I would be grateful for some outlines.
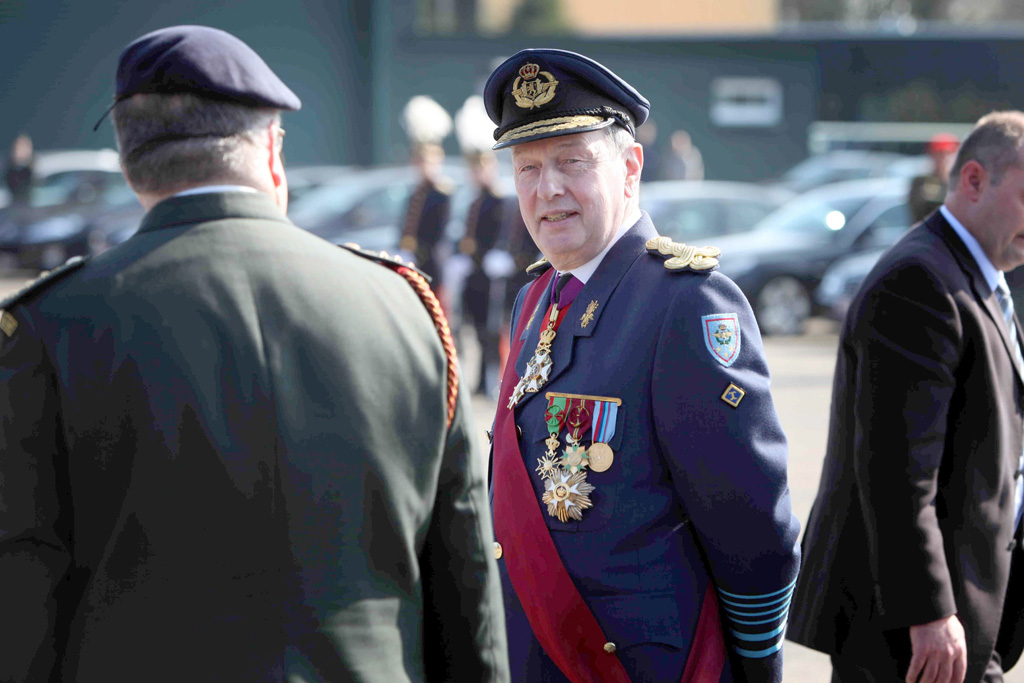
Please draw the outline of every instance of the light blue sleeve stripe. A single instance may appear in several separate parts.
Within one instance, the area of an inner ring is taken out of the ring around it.
[[[779,613],[780,615],[789,610],[789,605],[787,604],[771,610],[759,612],[747,612],[734,610],[727,607],[722,608],[727,614],[745,617],[762,616]]]
[[[756,634],[740,632],[733,629],[729,629],[731,634],[738,639],[746,641],[764,641],[769,640],[779,635],[785,630],[786,625],[785,623],[768,633],[758,633]]]
[[[728,621],[732,623],[747,625],[756,625],[775,622],[780,619],[784,619],[788,618],[788,606],[787,610],[778,615],[778,616],[762,620],[756,620],[754,621],[737,619],[729,617]]]
[[[795,586],[796,580],[795,578],[789,585],[782,589],[768,594],[753,594],[747,595],[731,593],[720,588],[717,589],[720,594],[733,598],[745,599],[766,598],[774,597],[792,589]]]
[[[742,648],[736,647],[733,648],[735,652],[742,656],[750,658],[764,658],[769,656],[780,650],[783,644],[781,639],[777,644],[766,650],[747,650]]]
[[[720,601],[724,604],[737,607],[752,608],[766,607],[784,602],[789,601],[793,594],[790,593],[774,600],[761,602],[739,602],[721,597]]]

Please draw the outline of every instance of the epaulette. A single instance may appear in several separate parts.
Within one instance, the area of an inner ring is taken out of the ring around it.
[[[722,254],[718,247],[696,247],[676,242],[665,236],[658,236],[647,241],[646,248],[652,256],[669,256],[664,265],[669,271],[679,271],[687,269],[697,272],[707,272],[719,265],[718,257]]]
[[[69,259],[63,264],[51,270],[42,272],[35,278],[11,295],[0,301],[0,311],[9,309],[29,294],[41,289],[45,285],[47,286],[53,284],[62,277],[82,266],[87,260],[81,256],[76,256]]]
[[[525,272],[530,274],[535,278],[541,275],[551,266],[546,257],[545,257],[529,265],[525,270]]]
[[[340,245],[349,251],[374,261],[398,273],[410,284],[422,302],[431,318],[446,355],[447,363],[446,385],[447,427],[451,426],[456,408],[459,387],[458,366],[456,349],[449,325],[439,301],[429,285],[429,277],[409,263],[396,256],[392,257],[385,252],[375,252],[363,249],[354,243]]]
[[[407,262],[399,256],[393,256],[384,251],[375,251],[364,249],[355,243],[346,243],[339,246],[353,253],[386,266],[393,269],[398,266],[408,268],[416,272],[426,279],[428,283],[431,282],[431,277],[419,269],[411,262]]]

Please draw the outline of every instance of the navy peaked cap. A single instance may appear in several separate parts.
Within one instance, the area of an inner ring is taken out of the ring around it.
[[[484,97],[487,114],[497,127],[494,134],[497,149],[544,138],[586,132],[619,123],[635,136],[637,128],[645,122],[650,112],[650,102],[624,80],[603,65],[583,55],[561,49],[525,49],[512,56],[495,69],[485,85]]]
[[[302,102],[279,78],[255,51],[240,39],[224,31],[204,26],[185,25],[161,29],[142,36],[127,46],[121,55],[117,72],[115,100],[119,101],[136,94],[159,94],[190,93],[211,98],[230,101],[249,106],[298,111]]]

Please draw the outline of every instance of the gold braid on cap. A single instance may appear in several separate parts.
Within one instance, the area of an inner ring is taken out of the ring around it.
[[[518,127],[504,134],[495,143],[500,144],[508,141],[536,135],[540,135],[562,130],[598,125],[607,120],[606,118],[587,115],[577,115],[573,116],[559,117],[538,121]]]
[[[447,428],[451,427],[455,412],[459,386],[456,349],[447,320],[438,300],[423,276],[408,267],[401,266],[394,269],[403,276],[411,285],[425,306],[434,324],[443,347],[447,361]]]

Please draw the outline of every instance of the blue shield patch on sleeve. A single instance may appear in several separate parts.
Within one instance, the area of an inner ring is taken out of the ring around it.
[[[706,346],[713,358],[724,366],[729,367],[734,363],[740,353],[741,338],[738,317],[737,313],[718,313],[702,316],[702,330]]]

